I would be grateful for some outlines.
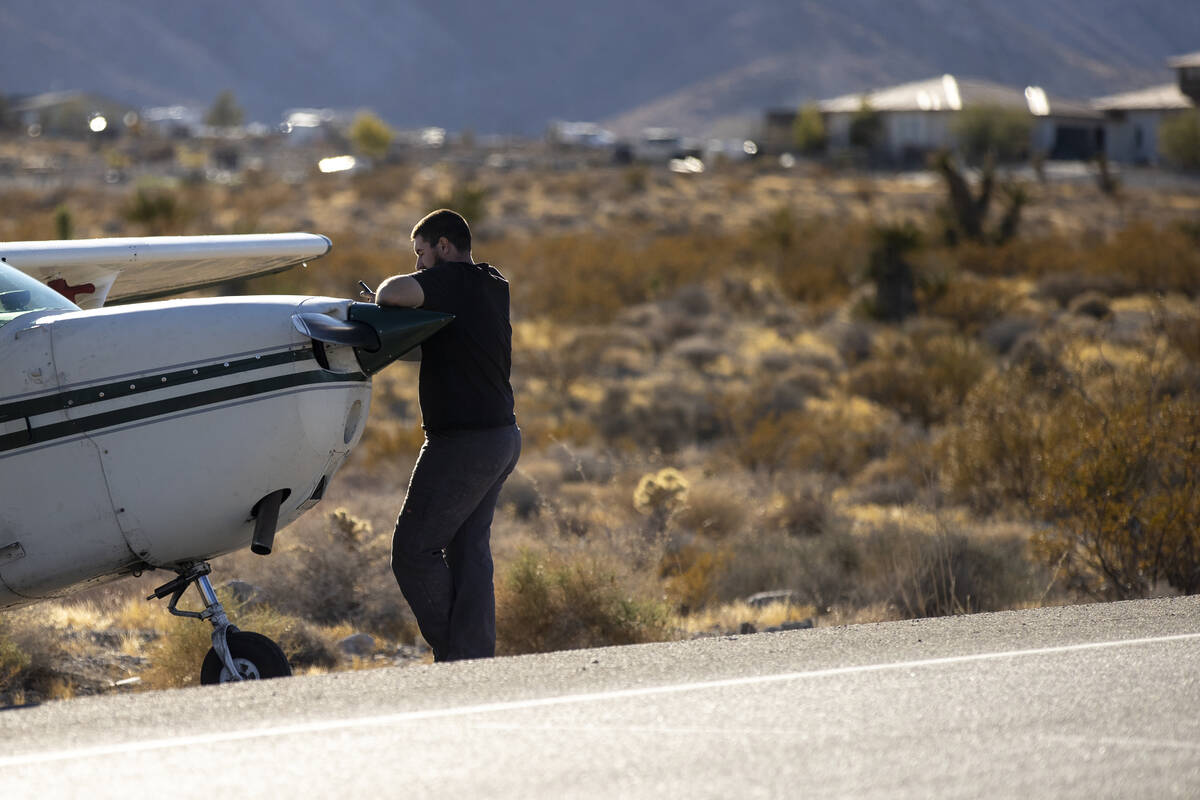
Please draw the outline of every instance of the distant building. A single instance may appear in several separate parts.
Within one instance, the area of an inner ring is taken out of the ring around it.
[[[617,139],[612,132],[595,123],[589,122],[554,121],[550,125],[547,132],[547,139],[552,143],[561,145],[594,148],[612,147]]]
[[[181,105],[153,107],[143,109],[141,115],[141,123],[145,129],[167,138],[190,138],[199,135],[204,126],[203,111],[197,108]]]
[[[13,99],[9,109],[10,118],[32,135],[44,134],[80,138],[95,134],[112,135],[124,128],[126,119],[135,119],[136,115],[132,107],[99,95],[80,91],[61,91]]]
[[[1106,154],[1111,161],[1153,165],[1159,162],[1159,130],[1164,120],[1197,107],[1200,96],[1200,52],[1168,59],[1168,65],[1177,71],[1176,82],[1098,98],[1093,101],[1093,106],[1105,114],[1109,131]]]
[[[956,145],[952,123],[956,113],[970,106],[1009,108],[1032,115],[1031,152],[1041,152],[1053,159],[1091,159],[1103,153],[1110,161],[1137,164],[1158,163],[1159,129],[1164,119],[1200,107],[1200,51],[1167,59],[1167,65],[1177,73],[1175,82],[1093,99],[1087,102],[1052,97],[1039,87],[1014,88],[982,80],[960,79],[950,75],[817,102],[832,150],[849,148],[851,122],[864,107],[879,113],[882,127],[879,151],[889,162],[897,164],[920,164],[929,151]],[[762,135],[765,152],[780,153],[794,149],[795,110],[768,110]]]
[[[795,138],[795,123],[798,112],[794,109],[775,109],[766,111],[765,124],[760,136],[762,150],[766,153],[777,154],[791,152],[796,149]]]
[[[673,158],[685,155],[687,144],[679,132],[672,128],[652,127],[643,130],[641,134],[632,144],[632,156],[635,160],[651,162],[666,162]]]
[[[1054,159],[1088,159],[1105,148],[1105,122],[1101,113],[1084,102],[1050,97],[1041,87],[1031,86],[1020,89],[982,80],[962,79],[948,75],[859,94],[851,94],[819,102],[817,106],[825,121],[830,146],[835,149],[849,147],[851,123],[864,107],[879,113],[883,125],[879,150],[891,162],[901,164],[921,164],[929,152],[956,146],[954,123],[957,112],[970,107],[989,107],[1013,110],[1029,114],[1033,122],[1030,145],[1031,152],[1041,152]]]
[[[296,108],[285,111],[279,128],[286,137],[286,141],[293,144],[302,145],[317,143],[339,143],[352,123],[352,116],[344,112],[339,112],[326,108]]]
[[[1200,105],[1200,51],[1174,57],[1168,60],[1168,66],[1176,70],[1178,87],[1182,94],[1187,95],[1195,105]]]
[[[1158,131],[1163,121],[1171,116],[1196,107],[1194,101],[1181,92],[1177,84],[1166,84],[1141,90],[1096,98],[1093,102],[1094,107],[1105,114],[1109,131],[1106,154],[1110,161],[1138,164],[1157,164],[1159,160],[1158,145]]]

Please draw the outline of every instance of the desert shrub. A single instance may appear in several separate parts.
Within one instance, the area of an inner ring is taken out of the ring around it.
[[[1036,292],[1038,296],[1054,300],[1061,307],[1065,308],[1077,297],[1085,294],[1096,293],[1108,296],[1125,292],[1128,286],[1116,276],[1091,274],[1077,271],[1075,272],[1052,272],[1041,277],[1037,283]]]
[[[431,211],[441,208],[448,208],[456,211],[469,221],[472,226],[478,226],[487,218],[489,209],[488,202],[490,191],[486,186],[473,182],[455,183],[450,193],[437,199],[427,211]]]
[[[904,417],[929,425],[944,419],[959,407],[970,390],[982,377],[990,361],[976,342],[963,336],[934,333],[930,335],[917,334],[896,343],[893,353],[882,352],[877,357],[854,368],[849,376],[847,386],[849,390],[895,411]]]
[[[596,556],[582,556],[571,559],[545,552],[526,550],[504,569],[497,584],[497,650],[505,655],[659,641],[669,638],[668,609],[661,601],[633,594],[628,581],[623,581],[615,569]]]
[[[743,599],[761,591],[792,590],[802,602],[824,610],[841,603],[854,602],[857,578],[861,555],[854,539],[842,525],[817,535],[797,537],[785,531],[766,529],[745,532],[730,541],[730,548],[736,555],[723,564],[721,570],[713,577],[713,590],[717,599],[728,602]]]
[[[870,357],[873,351],[875,334],[871,326],[865,322],[834,318],[820,327],[820,336],[832,346],[844,364],[852,366]]]
[[[673,453],[690,444],[714,440],[724,431],[723,423],[706,387],[697,380],[674,380],[667,376],[658,376],[643,386],[634,387],[626,383],[607,386],[595,412],[594,423],[602,437],[610,444],[627,449],[655,449],[668,454]]]
[[[782,208],[772,213],[756,230],[759,234],[746,246],[752,256],[772,270],[780,288],[788,298],[811,304],[830,304],[845,298],[858,283],[868,259],[870,240],[867,227],[856,224],[832,224],[827,220],[814,219],[798,220],[790,209]]]
[[[983,328],[979,333],[979,341],[999,355],[1006,355],[1025,337],[1033,334],[1038,328],[1039,323],[1035,319],[1024,316],[1014,316],[996,320]]]
[[[288,543],[272,554],[269,570],[261,561],[247,558],[239,562],[239,577],[262,588],[268,604],[281,614],[326,626],[346,624],[367,632],[398,640],[413,640],[416,635],[415,622],[397,589],[389,567],[390,534],[376,534],[369,521],[357,518],[342,507],[322,515],[314,514],[302,519],[289,529]]]
[[[1007,315],[1017,307],[1021,297],[1009,282],[992,278],[980,278],[965,273],[942,284],[926,304],[926,312],[931,316],[951,321],[961,333],[974,334],[988,324]]]
[[[1194,297],[1200,294],[1200,252],[1191,237],[1177,226],[1160,227],[1146,221],[1133,222],[1116,232],[1111,239],[1097,247],[1089,260],[1089,270],[1095,274],[1125,283],[1130,291],[1157,292],[1177,291]]]
[[[124,208],[123,215],[128,222],[143,226],[147,233],[153,235],[161,235],[167,233],[177,233],[185,214],[184,210],[175,193],[167,188],[138,187]]]
[[[762,521],[767,529],[784,532],[791,536],[802,537],[817,536],[828,531],[838,519],[832,500],[832,488],[829,481],[816,474],[786,475],[779,479],[763,512]]]
[[[694,485],[687,498],[687,502],[674,517],[674,521],[681,529],[701,535],[712,540],[723,540],[735,534],[745,526],[751,514],[750,501],[741,490],[731,487],[727,480],[707,479]]]
[[[413,168],[401,165],[380,165],[368,171],[355,172],[350,178],[350,183],[356,192],[360,203],[381,204],[395,201],[402,197],[405,190],[413,180]],[[403,239],[406,232],[400,229],[398,238]],[[335,246],[341,247],[341,243],[335,238]],[[397,247],[402,247],[404,242],[397,242]]]
[[[644,165],[634,165],[626,168],[622,173],[622,185],[625,193],[629,195],[641,194],[646,191],[648,182],[648,168]]]
[[[956,424],[949,427],[938,443],[938,460],[951,500],[966,503],[979,513],[987,514],[1012,505],[1026,508],[1041,482],[1042,456],[1047,447],[1046,418],[1062,390],[1058,375],[1047,367],[1022,363],[985,377],[968,392]]]
[[[194,619],[184,619],[173,616],[163,620],[159,632],[159,638],[146,649],[149,665],[141,674],[143,686],[150,689],[163,689],[198,685],[202,662],[212,645],[212,626]],[[218,588],[218,597],[224,604],[231,599],[227,592]]]
[[[1200,398],[1187,380],[1176,373],[1187,367],[1167,356],[1147,357],[1134,352],[1127,357],[1082,359],[1068,365],[1035,359],[987,377],[969,394],[960,422],[942,439],[943,467],[951,495],[984,512],[1010,506],[1046,523],[1035,542],[1035,552],[1047,563],[1061,566],[1073,588],[1096,598],[1143,597],[1165,583],[1185,593],[1200,589]]]
[[[903,505],[915,501],[925,482],[919,474],[919,465],[914,464],[906,456],[892,455],[887,458],[871,462],[853,478],[844,501],[851,505]]]
[[[424,430],[418,422],[386,417],[382,419],[372,419],[365,429],[360,442],[360,447],[368,464],[375,465],[394,462],[398,459],[414,459],[419,452],[424,442]]]
[[[1165,158],[1180,168],[1191,170],[1200,169],[1200,112],[1195,110],[1177,114],[1163,121],[1160,131],[1160,151]]]
[[[706,606],[716,598],[715,578],[734,555],[726,549],[715,547],[701,539],[688,535],[681,541],[668,543],[659,565],[659,576],[663,581],[664,596],[684,615]]]
[[[763,358],[763,370],[755,380],[750,390],[747,402],[757,407],[756,416],[790,412],[802,409],[808,398],[824,396],[829,388],[830,381],[828,373],[816,367],[806,364],[792,364],[790,355],[781,354],[779,360],[787,364],[777,369],[770,369],[771,358]]]
[[[899,421],[894,413],[864,398],[858,396],[847,398],[810,398],[803,411],[772,415],[756,420],[735,423],[739,430],[731,445],[736,458],[747,467],[774,472],[783,469],[834,473],[841,476],[852,475],[873,459],[885,455]]]
[[[30,665],[30,657],[12,639],[7,630],[7,626],[0,626],[0,693],[8,692],[15,681]]]
[[[982,536],[968,529],[940,528],[931,532],[919,525],[909,526],[902,522],[888,521],[874,528],[863,539],[862,574],[867,591],[895,607],[906,617],[915,618],[1000,610],[1034,597],[1033,567],[1027,555],[1026,539],[1018,534]]]
[[[1098,319],[1103,319],[1111,315],[1112,311],[1111,304],[1108,297],[1098,292],[1090,291],[1077,296],[1070,302],[1068,307],[1071,313],[1084,316],[1088,316]]]
[[[1093,597],[1125,599],[1145,596],[1165,583],[1186,594],[1200,590],[1200,398],[1194,392],[1178,396],[1158,396],[1150,376],[1141,371],[1128,375],[1115,375],[1111,392],[1072,393],[1065,398],[1053,420],[1053,443],[1041,455],[1045,477],[1031,505],[1047,524],[1035,541],[1037,551],[1048,563],[1062,563],[1073,587]]]
[[[1184,355],[1193,366],[1200,367],[1200,314],[1193,316],[1176,316],[1165,321],[1165,332],[1172,346]]]
[[[44,700],[71,697],[75,692],[74,681],[70,675],[64,674],[63,667],[69,656],[64,638],[58,635],[59,631],[48,632],[45,626],[35,617],[36,609],[4,612],[10,616],[0,624],[0,705],[24,705]]]
[[[519,468],[509,476],[502,488],[497,505],[502,508],[508,506],[519,519],[530,519],[538,514],[542,505],[541,489],[538,482],[526,471]]]

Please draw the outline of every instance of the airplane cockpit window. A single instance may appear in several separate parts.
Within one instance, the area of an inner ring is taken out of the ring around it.
[[[68,300],[62,295],[22,272],[6,264],[0,264],[0,326],[29,311],[52,309],[73,310],[80,310],[79,306]]]

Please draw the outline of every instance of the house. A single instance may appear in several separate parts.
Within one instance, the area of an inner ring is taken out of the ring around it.
[[[1158,131],[1164,120],[1197,107],[1200,97],[1200,52],[1169,59],[1168,65],[1177,71],[1177,81],[1139,90],[1096,98],[1092,106],[1105,115],[1109,131],[1106,148],[1108,160],[1138,164],[1157,164],[1159,160]]]
[[[279,129],[285,136],[285,142],[294,145],[329,144],[341,143],[353,120],[350,114],[327,108],[293,108],[285,111]]]
[[[1168,66],[1177,71],[1177,82],[1179,90],[1191,99],[1193,104],[1200,105],[1200,51],[1175,57],[1168,60]]]
[[[821,101],[817,105],[825,122],[830,148],[850,149],[852,122],[865,109],[879,113],[880,132],[876,144],[877,154],[895,164],[921,164],[929,152],[956,146],[955,119],[963,109],[972,107],[1007,109],[1030,115],[1032,122],[1030,152],[1040,152],[1053,159],[1088,159],[1104,149],[1106,137],[1104,115],[1086,103],[1052,97],[1039,87],[1029,86],[1019,89],[983,80],[958,78],[948,73],[939,77]]]
[[[198,108],[180,105],[152,107],[142,109],[141,122],[144,129],[166,138],[186,139],[198,136],[203,128],[203,112]]]
[[[81,138],[95,134],[112,135],[125,126],[127,120],[136,119],[136,113],[132,107],[95,94],[75,90],[46,93],[15,99],[9,109],[9,116],[32,135],[45,134]]]
[[[1153,165],[1159,162],[1159,129],[1165,119],[1200,107],[1200,51],[1170,58],[1166,64],[1177,73],[1175,82],[1093,99],[1088,103],[1052,97],[1037,85],[1020,89],[982,80],[964,79],[949,75],[825,100],[816,104],[824,121],[830,149],[843,150],[851,148],[851,126],[865,108],[878,113],[879,130],[875,156],[894,164],[919,165],[931,150],[956,147],[954,124],[956,113],[973,106],[1010,109],[1030,114],[1033,121],[1030,150],[1053,159],[1091,159],[1103,153],[1112,162]],[[763,139],[765,152],[780,153],[794,149],[795,110],[769,110],[766,115]]]

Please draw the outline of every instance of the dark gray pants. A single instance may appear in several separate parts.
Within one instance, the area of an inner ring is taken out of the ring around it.
[[[490,532],[495,506],[503,483],[517,463],[521,448],[521,435],[517,425],[491,429],[428,433],[411,476],[407,494],[394,531],[391,558],[393,572],[437,661],[491,657],[495,650],[495,607]]]

